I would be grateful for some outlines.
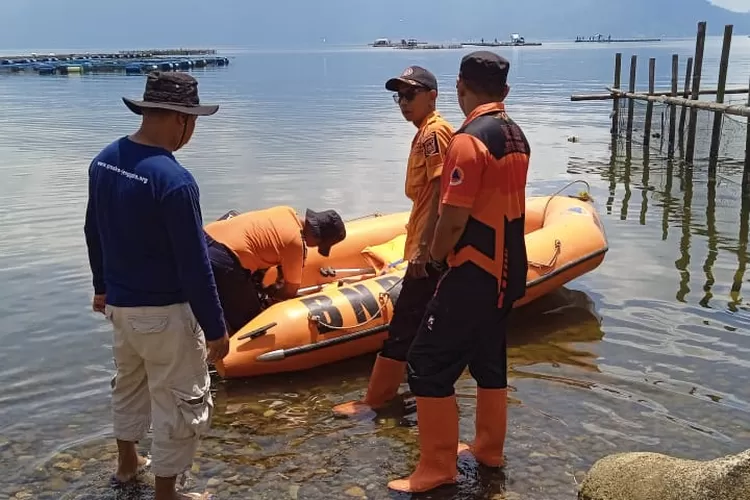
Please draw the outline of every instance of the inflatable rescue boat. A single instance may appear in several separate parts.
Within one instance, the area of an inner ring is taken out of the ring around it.
[[[299,371],[378,351],[387,335],[387,331],[406,267],[402,257],[406,235],[403,228],[409,214],[399,213],[386,216],[363,219],[347,223],[347,240],[333,247],[330,258],[324,259],[314,251],[306,264],[305,284],[308,294],[272,305],[252,320],[231,338],[229,354],[215,367],[223,378],[238,378],[285,372]],[[597,268],[604,259],[608,246],[604,229],[593,204],[584,197],[555,195],[527,198],[525,226],[528,267],[526,294],[514,307],[524,305],[559,288],[570,281]],[[346,279],[338,279],[335,272],[326,274],[324,265],[361,266],[364,272]],[[370,236],[370,245],[361,245],[366,236]]]

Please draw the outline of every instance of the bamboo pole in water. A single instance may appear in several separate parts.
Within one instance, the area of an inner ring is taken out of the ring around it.
[[[609,93],[602,93],[598,94],[577,94],[571,95],[570,100],[575,102],[582,101],[599,101],[617,99],[619,98]],[[725,89],[724,93],[725,95],[738,94],[744,95],[750,93],[750,88],[746,87],[738,88]],[[719,91],[716,89],[701,89],[698,95],[716,95]],[[652,95],[672,95],[672,90],[656,90]],[[685,97],[691,97],[691,92],[689,87],[690,81],[690,72],[688,72],[687,79],[688,82],[687,89],[684,94]],[[689,59],[692,69],[692,58]],[[615,85],[614,88],[619,88],[619,85]]]
[[[724,92],[726,85],[732,34],[733,30],[733,25],[726,25],[725,27],[723,43],[720,62],[717,88],[716,103],[724,103]],[[715,161],[718,157],[721,135],[721,131],[723,116],[722,112],[718,111],[714,113],[713,126],[709,158],[714,161],[710,163],[715,167]],[[710,177],[712,172],[709,172]]]
[[[637,55],[631,55],[630,69],[629,92],[634,93],[635,91],[636,80],[637,60]],[[627,129],[626,135],[628,144],[632,138],[633,118],[634,108],[634,103],[631,98],[628,102]]]
[[[683,97],[686,99],[691,96],[690,93],[690,82],[692,74],[693,62],[693,58],[689,57],[687,61]],[[685,117],[686,109],[683,105],[680,112],[680,117],[678,130],[680,147],[682,148],[682,144],[684,140]]]
[[[691,99],[698,101],[701,81],[703,57],[704,51],[706,31],[706,22],[702,21],[698,23],[698,32],[696,38],[696,44],[694,64]],[[690,112],[690,120],[688,126],[688,137],[686,147],[685,159],[688,164],[693,164],[695,145],[695,138],[697,129],[698,107],[691,107]]]
[[[613,96],[612,126],[611,131],[612,135],[617,135],[618,131],[619,121],[619,99]],[[618,52],[615,56],[615,60],[614,87],[619,88],[621,79],[622,54]]]
[[[744,167],[743,176],[742,187],[743,199],[750,197],[750,115],[747,120],[746,129],[746,146]],[[748,93],[747,106],[750,107],[750,95]]]
[[[653,108],[654,104],[653,101],[648,101],[646,111],[644,131],[644,147],[648,147],[650,143],[653,112]],[[652,95],[655,85],[655,58],[650,58],[649,61],[648,94]]]
[[[640,93],[619,91],[615,89],[611,90],[622,98],[627,98],[642,101],[649,101],[667,104],[673,104],[690,108],[693,110],[704,110],[716,112],[717,111],[736,116],[746,117],[750,117],[750,105],[740,105],[734,104],[718,103],[711,101],[697,101],[680,97],[658,96],[651,96],[647,94]]]
[[[677,109],[676,105],[672,104],[670,107],[670,119],[668,141],[668,158],[671,159],[674,155],[674,148],[676,127]],[[671,97],[676,97],[678,89],[679,67],[679,54],[673,54],[672,59],[671,93]]]

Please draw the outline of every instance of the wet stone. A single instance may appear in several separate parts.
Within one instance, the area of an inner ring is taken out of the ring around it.
[[[301,485],[293,484],[289,486],[289,497],[293,500],[297,500],[300,487],[300,486]]]
[[[544,472],[544,468],[543,467],[538,465],[535,465],[528,468],[529,472],[533,474],[541,474]]]
[[[361,488],[357,486],[356,486],[348,488],[345,492],[346,494],[353,497],[364,497],[365,495],[365,491]]]
[[[62,491],[68,487],[68,482],[59,477],[54,477],[49,481],[45,484],[45,488],[50,490],[57,491]]]

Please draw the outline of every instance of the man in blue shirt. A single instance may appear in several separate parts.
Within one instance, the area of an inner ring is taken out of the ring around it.
[[[204,498],[195,494],[176,493],[176,476],[190,468],[201,436],[209,428],[213,410],[207,361],[214,363],[228,354],[229,342],[204,237],[198,187],[192,175],[172,155],[186,144],[193,134],[197,117],[215,114],[219,106],[200,105],[196,80],[186,73],[149,73],[142,102],[122,98],[129,109],[143,118],[138,132],[114,141],[96,156],[89,166],[89,196],[86,214],[85,233],[94,286],[93,310],[103,313],[113,324],[113,352],[117,371],[113,381],[112,400],[114,431],[118,447],[118,467],[112,479],[114,487],[134,479],[146,460],[137,454],[136,446],[153,423],[152,470],[156,477],[155,500]]]

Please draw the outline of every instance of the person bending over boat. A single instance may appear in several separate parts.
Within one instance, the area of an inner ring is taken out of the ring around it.
[[[438,94],[437,80],[431,72],[419,66],[410,66],[398,77],[389,79],[385,85],[386,89],[395,92],[394,97],[405,119],[413,123],[417,130],[413,138],[406,168],[405,194],[413,202],[408,224],[404,253],[408,266],[390,324],[388,337],[376,359],[364,400],[344,403],[333,408],[334,413],[339,416],[361,417],[384,405],[396,396],[400,384],[404,380],[407,352],[415,336],[427,304],[433,294],[440,275],[439,266],[429,260],[429,247],[432,242],[439,202],[439,181],[448,144],[453,133],[452,127],[436,110],[436,101]]]
[[[304,218],[300,218],[293,208],[286,206],[278,206],[267,209],[247,212],[222,220],[212,222],[205,226],[209,255],[226,321],[232,335],[263,310],[259,292],[265,291],[273,302],[295,297],[301,284],[303,267],[308,247],[317,247],[319,253],[327,257],[334,245],[344,240],[346,233],[344,222],[335,210],[316,212],[308,209]],[[262,291],[262,283],[265,272],[273,266],[280,266],[279,277],[274,285]]]
[[[479,50],[462,58],[457,84],[458,101],[466,119],[450,141],[441,178],[440,214],[431,248],[431,258],[438,261],[446,260],[449,267],[438,284],[408,355],[408,383],[416,398],[420,456],[416,469],[409,477],[388,482],[389,489],[405,492],[423,492],[456,481],[458,452],[469,451],[479,463],[492,467],[502,467],[507,417],[506,326],[513,303],[525,295],[528,268],[524,232],[525,208],[525,189],[531,148],[520,127],[508,117],[503,102],[509,90],[507,83],[509,61],[492,52]],[[458,445],[458,408],[453,386],[467,366],[477,385],[475,440],[471,446]]]
[[[172,500],[207,497],[175,492],[176,476],[190,468],[200,439],[210,426],[213,408],[207,360],[213,364],[228,354],[229,342],[204,238],[198,187],[191,173],[176,160],[173,153],[187,144],[194,132],[197,116],[214,115],[219,106],[200,105],[196,80],[185,72],[149,73],[142,102],[123,98],[130,111],[142,116],[141,128],[134,134],[118,139],[101,151],[89,165],[89,193],[84,228],[94,287],[93,309],[109,318],[113,327],[113,353],[117,372],[112,382],[112,403],[114,432],[118,449],[118,467],[110,482],[116,488],[134,479],[146,461],[137,454],[136,446],[153,424],[152,457],[156,500]]]

